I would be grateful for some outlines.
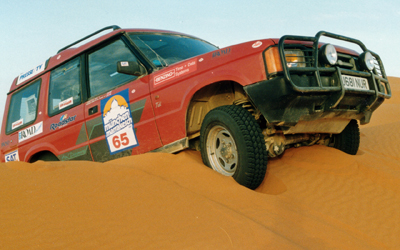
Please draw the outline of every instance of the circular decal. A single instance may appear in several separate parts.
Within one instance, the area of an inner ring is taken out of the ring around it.
[[[262,44],[262,42],[260,41],[255,42],[252,46],[253,48],[257,48],[261,46]]]

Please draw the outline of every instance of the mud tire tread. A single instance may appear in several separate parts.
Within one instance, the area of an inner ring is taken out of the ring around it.
[[[358,124],[356,120],[351,120],[350,122],[340,134],[336,135],[335,134],[334,143],[334,148],[336,148],[348,154],[352,155],[356,155],[359,147],[360,141],[360,133]]]
[[[201,153],[204,163],[211,168],[208,157],[206,147],[207,133],[213,125],[221,125],[230,131],[234,137],[239,151],[239,149],[246,152],[239,152],[239,163],[236,171],[233,175],[233,177],[238,183],[251,189],[256,189],[262,182],[265,176],[267,166],[268,156],[263,135],[259,125],[249,111],[239,106],[231,105],[218,107],[210,111],[206,116],[201,127],[200,140]]]

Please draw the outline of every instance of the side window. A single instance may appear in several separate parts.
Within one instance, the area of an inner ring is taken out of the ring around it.
[[[31,84],[30,84],[12,95],[9,107],[8,114],[6,132],[7,134],[17,129],[20,129],[25,126],[29,124],[33,123],[36,118],[37,112],[38,99],[41,80],[38,80]]]
[[[90,95],[95,96],[110,90],[122,84],[137,78],[136,76],[121,74],[117,72],[117,61],[137,61],[136,57],[132,53],[122,40],[118,40],[88,55],[89,73],[89,77]]]
[[[55,69],[51,73],[49,91],[49,99],[48,111],[50,116],[54,115],[68,109],[81,103],[81,94],[80,71],[80,57],[72,60]]]

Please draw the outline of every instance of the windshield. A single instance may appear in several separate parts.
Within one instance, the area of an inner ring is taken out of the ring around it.
[[[135,44],[150,61],[157,67],[164,67],[174,63],[218,49],[216,46],[201,40],[186,36],[173,34],[149,33],[131,33],[129,36]]]

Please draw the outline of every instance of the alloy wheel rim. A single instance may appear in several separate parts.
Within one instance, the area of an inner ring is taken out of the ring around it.
[[[210,163],[213,169],[224,175],[228,176],[232,176],[235,172],[237,168],[238,162],[238,154],[236,144],[234,139],[230,132],[222,126],[218,125],[211,128],[208,134],[207,139],[207,152]]]

